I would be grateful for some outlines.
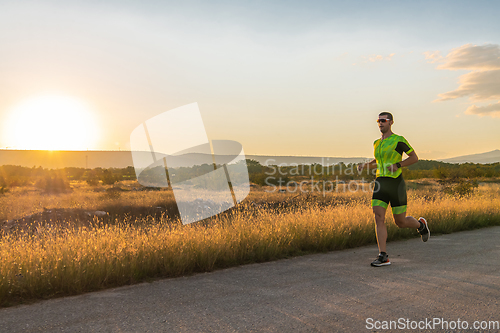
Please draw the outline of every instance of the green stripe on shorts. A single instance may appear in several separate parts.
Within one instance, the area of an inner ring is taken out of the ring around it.
[[[377,199],[372,199],[371,204],[372,208],[374,206],[379,206],[384,208],[387,209],[388,205],[389,204],[385,202]]]
[[[395,214],[400,214],[406,212],[407,208],[407,206],[405,205],[402,206],[392,207],[392,213]]]

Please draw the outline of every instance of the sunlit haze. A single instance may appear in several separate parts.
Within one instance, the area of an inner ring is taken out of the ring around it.
[[[291,156],[373,157],[373,141],[381,135],[375,121],[379,112],[388,110],[394,114],[393,132],[404,136],[412,145],[420,158],[439,159],[500,149],[500,3],[488,1],[487,5],[458,1],[317,1],[305,2],[271,1],[186,2],[54,1],[37,2],[0,1],[0,119],[2,131],[0,148],[128,150],[131,131],[146,120],[182,105],[198,102],[209,139],[233,140],[242,143],[246,154]],[[79,102],[63,110],[46,104],[29,102],[34,96],[67,96]],[[100,136],[93,132],[98,124]]]
[[[95,146],[98,138],[98,128],[91,112],[81,101],[67,96],[47,95],[28,99],[10,109],[4,122],[3,141],[8,144],[8,148],[21,149],[48,150],[82,150]]]

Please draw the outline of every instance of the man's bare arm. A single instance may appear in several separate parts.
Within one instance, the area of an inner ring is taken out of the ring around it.
[[[400,163],[402,167],[406,167],[416,163],[417,161],[418,163],[418,157],[414,150],[408,154],[408,158],[407,158]]]
[[[400,162],[401,167],[406,167],[418,162],[418,157],[414,150],[408,154],[408,158]],[[389,171],[394,172],[397,170],[398,170],[398,168],[396,164],[394,164],[388,167]]]
[[[362,171],[365,167],[369,169],[370,169],[377,166],[376,159],[374,159],[369,162],[359,164],[358,167],[358,171]]]

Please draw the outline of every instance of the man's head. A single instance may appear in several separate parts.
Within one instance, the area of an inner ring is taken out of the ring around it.
[[[377,120],[378,125],[380,130],[383,134],[389,131],[390,130],[393,123],[393,116],[391,113],[387,112],[381,112]]]

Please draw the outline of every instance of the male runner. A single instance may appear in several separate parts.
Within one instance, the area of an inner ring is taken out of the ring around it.
[[[395,223],[399,228],[416,228],[425,243],[429,238],[430,233],[426,220],[422,217],[417,220],[411,216],[406,216],[407,203],[406,186],[402,174],[401,168],[416,163],[418,160],[416,153],[404,137],[394,134],[391,129],[392,124],[394,123],[392,114],[388,112],[381,112],[377,121],[382,137],[374,142],[374,153],[375,159],[369,162],[358,165],[358,170],[361,171],[366,167],[377,167],[375,184],[371,203],[375,217],[377,241],[379,250],[379,256],[370,264],[375,267],[391,265],[386,252],[387,229],[385,223],[385,216],[387,207],[390,203]],[[407,154],[408,158],[402,160],[403,151]]]

